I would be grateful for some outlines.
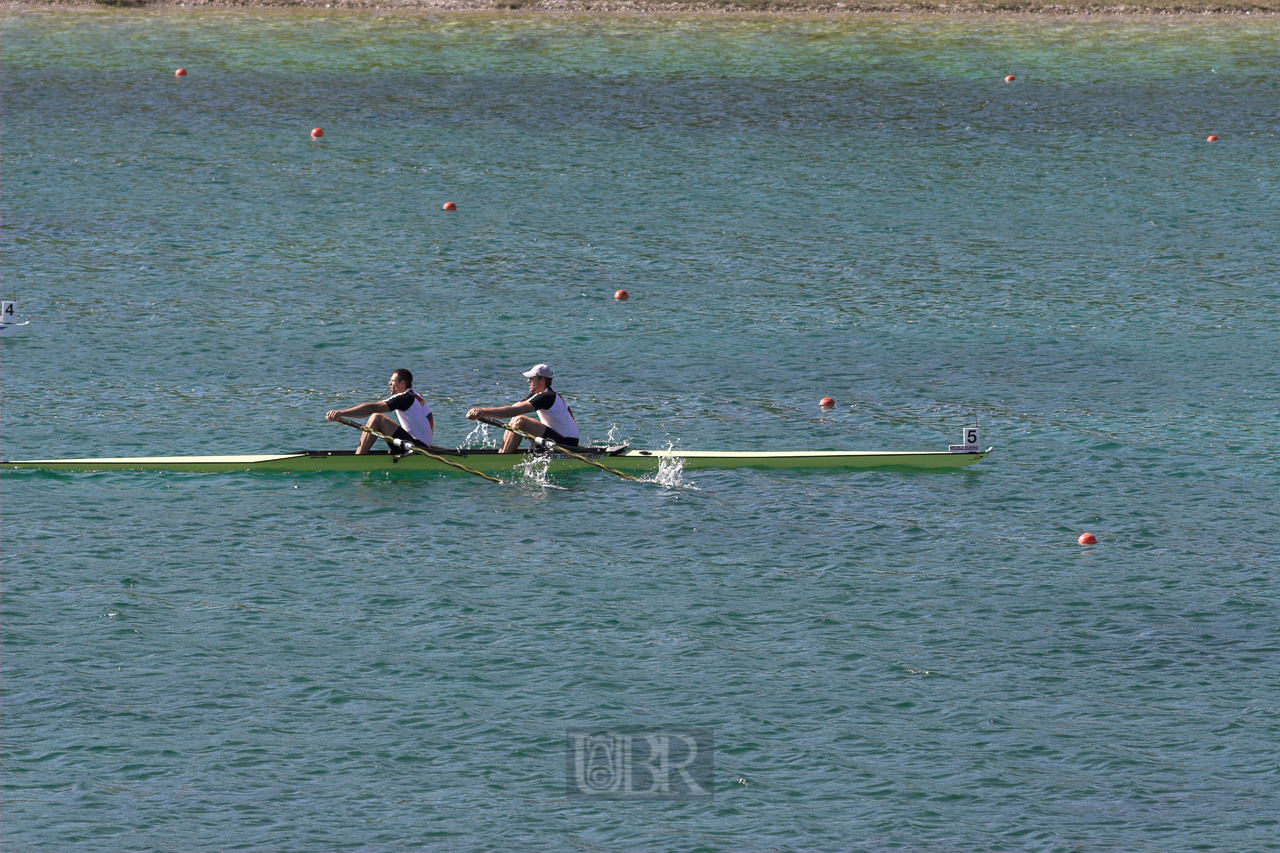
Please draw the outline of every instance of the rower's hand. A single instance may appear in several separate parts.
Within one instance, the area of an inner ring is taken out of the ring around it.
[[[466,415],[467,419],[477,420],[482,417],[486,417],[486,411],[482,408],[476,407],[469,410]]]
[[[336,410],[331,410],[326,413],[326,419],[330,421],[337,421],[341,416],[340,411]]]

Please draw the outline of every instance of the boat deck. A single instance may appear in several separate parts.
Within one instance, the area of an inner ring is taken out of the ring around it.
[[[795,451],[737,452],[714,451],[646,450],[623,448],[573,448],[576,452],[623,472],[635,474],[657,471],[664,461],[671,465],[681,464],[684,470],[747,468],[786,469],[852,469],[895,468],[907,470],[955,470],[982,460],[993,449],[959,452]],[[176,471],[212,473],[242,471],[297,473],[324,471],[372,472],[413,471],[460,473],[456,469],[424,455],[395,456],[386,451],[359,455],[349,450],[319,450],[267,455],[195,456],[17,460],[0,462],[0,469],[34,469],[52,471],[94,471],[127,470]],[[546,462],[551,472],[596,470],[593,466],[565,455],[523,452],[504,454],[492,449],[457,449],[431,448],[431,452],[478,471],[491,474],[509,472],[529,462],[531,455]]]

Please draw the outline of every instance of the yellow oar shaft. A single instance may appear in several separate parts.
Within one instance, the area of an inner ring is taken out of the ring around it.
[[[432,459],[465,472],[496,483],[504,482],[497,478],[473,469],[442,456],[438,455],[405,441],[400,441],[401,446],[408,448],[408,452],[424,455]],[[391,443],[397,441],[392,437],[381,433],[363,424],[345,418],[339,417],[337,421],[385,440]]]
[[[479,417],[477,420],[514,433],[528,439],[535,447],[539,445],[545,446],[565,455],[628,480],[639,482],[638,478],[583,456],[567,449],[562,445],[548,439],[536,436],[509,425],[487,417]]]

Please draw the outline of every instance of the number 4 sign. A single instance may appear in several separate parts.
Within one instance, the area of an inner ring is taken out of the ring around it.
[[[30,326],[29,321],[17,322],[15,317],[16,313],[14,301],[4,301],[0,303],[0,336],[8,336],[12,334],[24,331]]]

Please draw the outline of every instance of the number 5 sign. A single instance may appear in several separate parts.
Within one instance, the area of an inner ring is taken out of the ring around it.
[[[964,428],[962,435],[962,444],[949,446],[950,452],[975,452],[980,450],[980,443],[978,426]]]

